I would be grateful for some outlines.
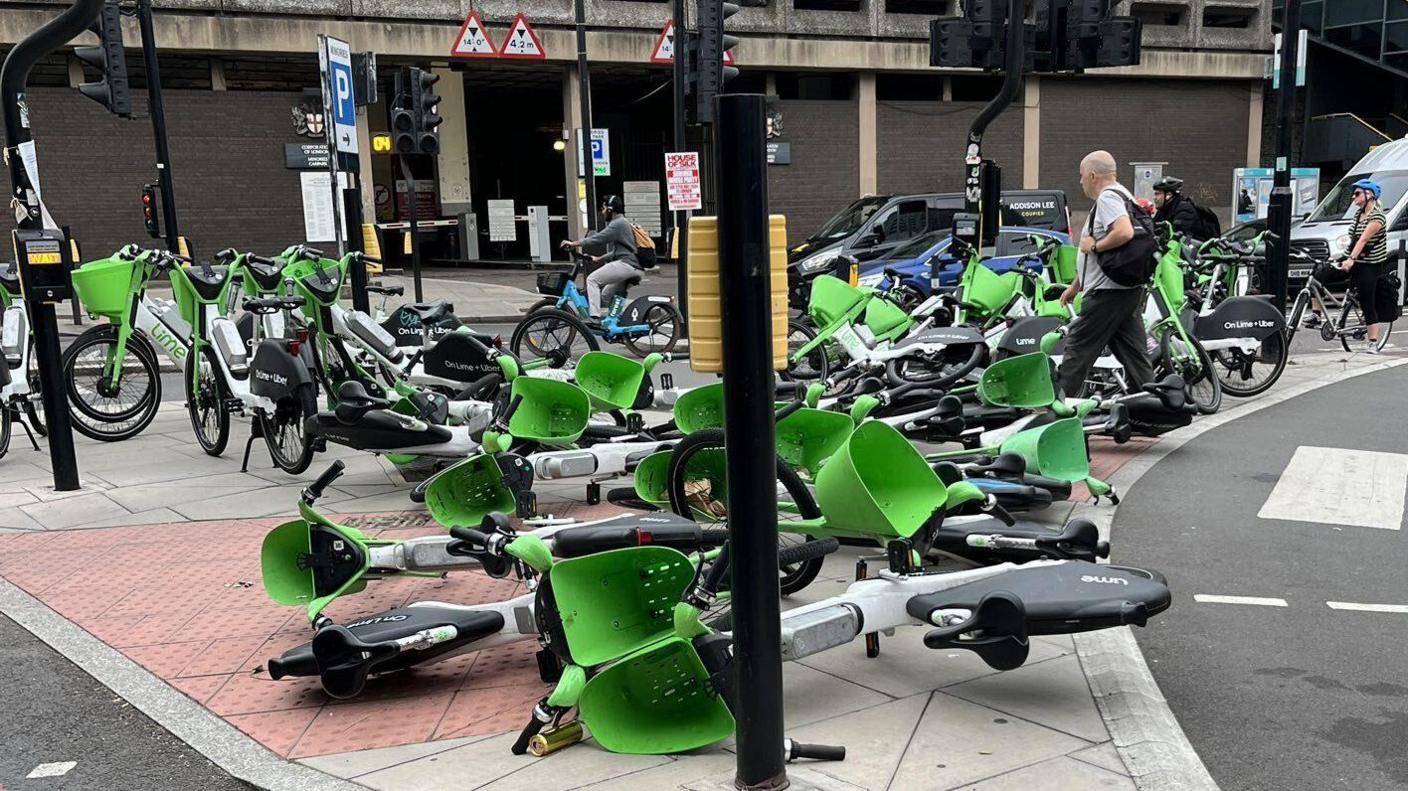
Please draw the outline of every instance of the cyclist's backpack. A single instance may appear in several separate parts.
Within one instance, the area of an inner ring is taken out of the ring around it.
[[[1401,282],[1395,271],[1389,271],[1382,275],[1376,284],[1375,295],[1375,312],[1379,322],[1392,322],[1398,320],[1402,312],[1402,308],[1399,296]]]
[[[1149,282],[1158,264],[1156,236],[1152,217],[1132,200],[1127,193],[1120,193],[1124,202],[1126,212],[1131,221],[1134,232],[1133,238],[1124,245],[1114,250],[1098,253],[1097,262],[1102,271],[1115,283],[1128,287],[1143,286]],[[1088,233],[1093,234],[1095,210],[1092,206]]]
[[[631,224],[635,242],[638,262],[643,269],[654,269],[657,265],[657,258],[654,240],[644,228],[636,224]]]
[[[1201,240],[1215,239],[1221,236],[1222,232],[1220,222],[1215,212],[1208,208],[1192,203],[1198,218],[1198,233],[1194,234],[1195,238]]]

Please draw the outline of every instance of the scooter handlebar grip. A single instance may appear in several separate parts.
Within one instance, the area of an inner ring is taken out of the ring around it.
[[[476,529],[464,527],[452,527],[449,532],[453,538],[473,544],[476,546],[486,546],[489,540],[489,536],[483,532]]]
[[[500,419],[502,423],[507,424],[521,404],[523,400],[523,396],[519,395],[514,397]]]
[[[729,531],[725,528],[707,528],[701,530],[700,541],[700,546],[721,546],[729,539]]]
[[[823,557],[836,551],[839,547],[839,541],[834,538],[826,538],[811,541],[801,544],[787,547],[780,549],[778,554],[780,566],[799,564],[811,560]]]
[[[342,475],[345,469],[345,463],[341,460],[336,460],[308,487],[308,491],[315,497],[321,497],[324,489]]]
[[[533,716],[520,734],[518,738],[512,746],[510,751],[515,755],[522,755],[526,753],[532,738],[540,732],[546,723],[538,719],[535,712]]]
[[[841,745],[825,745],[801,743],[795,741],[790,743],[789,760],[804,759],[834,761],[844,760],[846,756],[846,748]]]

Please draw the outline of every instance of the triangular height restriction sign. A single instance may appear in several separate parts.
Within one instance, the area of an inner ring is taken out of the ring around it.
[[[489,37],[488,32],[477,11],[472,10],[466,18],[452,47],[450,55],[454,57],[473,58],[486,57],[490,58],[498,56],[496,48]]]
[[[654,63],[668,64],[673,62],[674,44],[674,28],[672,20],[667,20],[666,24],[660,35],[652,52],[650,60]]]
[[[499,56],[505,58],[530,59],[546,59],[546,52],[540,40],[527,21],[523,13],[519,12],[513,20],[508,33],[499,50]]]

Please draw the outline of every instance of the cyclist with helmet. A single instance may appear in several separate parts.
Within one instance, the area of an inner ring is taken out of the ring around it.
[[[1358,209],[1349,236],[1352,245],[1349,256],[1342,264],[1343,270],[1349,274],[1356,288],[1368,335],[1365,352],[1376,355],[1379,331],[1375,297],[1378,284],[1388,260],[1386,216],[1380,203],[1383,188],[1372,179],[1361,179],[1353,185],[1352,200]]]
[[[1177,232],[1196,239],[1202,239],[1204,235],[1201,221],[1196,207],[1192,200],[1181,194],[1185,181],[1167,175],[1153,186],[1154,203],[1156,208],[1154,219],[1157,224],[1170,223]]]
[[[600,209],[604,227],[578,241],[565,240],[560,244],[563,249],[582,249],[591,254],[595,262],[606,262],[587,276],[587,295],[593,316],[599,318],[604,314],[603,291],[636,276],[643,270],[638,260],[634,230],[624,214],[624,204],[621,196],[611,195],[603,198]]]

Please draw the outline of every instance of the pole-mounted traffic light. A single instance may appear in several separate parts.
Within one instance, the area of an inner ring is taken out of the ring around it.
[[[687,59],[686,91],[695,97],[696,119],[699,123],[712,123],[713,97],[722,92],[724,83],[738,76],[739,70],[730,64],[733,60],[731,50],[740,42],[737,37],[724,33],[724,21],[738,13],[743,5],[764,5],[763,0],[752,0],[737,3],[720,0],[700,0],[698,8],[698,33],[691,35],[684,48]]]
[[[101,104],[111,112],[125,118],[131,116],[131,103],[120,19],[121,12],[117,0],[106,0],[96,20],[86,28],[96,35],[99,42],[98,46],[74,48],[74,54],[80,61],[98,69],[99,77],[96,82],[86,82],[78,86],[81,93]]]
[[[433,86],[441,79],[437,74],[412,67],[411,71],[416,153],[431,155],[438,155],[440,148],[438,134],[438,126],[444,121],[436,112],[436,107],[443,99],[434,92]]]
[[[1026,69],[1039,73],[1059,73],[1080,72],[1087,68],[1134,65],[1140,62],[1141,23],[1133,17],[1109,17],[1111,0],[1037,0],[1035,25],[1026,28]],[[964,7],[965,16],[931,20],[931,65],[954,68],[970,67],[992,71],[1005,68],[1007,9],[1003,0],[966,0]]]
[[[390,124],[393,136],[393,148],[397,154],[412,154],[418,151],[415,129],[415,116],[412,97],[407,90],[405,69],[396,72],[394,82],[394,92],[390,107]]]
[[[146,231],[151,238],[160,238],[161,234],[157,198],[157,187],[152,184],[144,184],[141,191],[141,199],[144,223]]]

